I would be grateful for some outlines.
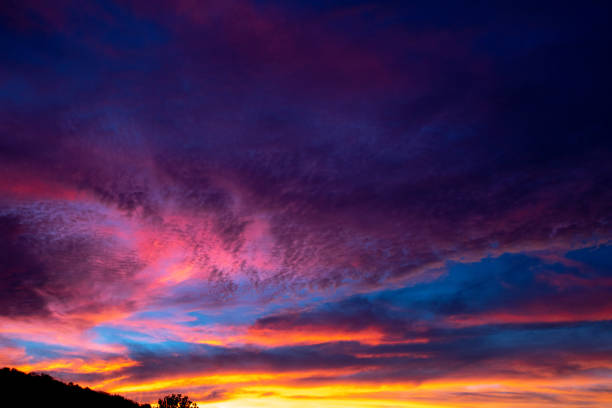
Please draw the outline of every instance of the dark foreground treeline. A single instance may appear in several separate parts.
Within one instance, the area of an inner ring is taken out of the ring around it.
[[[33,408],[77,408],[150,408],[149,404],[142,405],[120,396],[92,390],[88,388],[83,388],[72,383],[66,384],[44,374],[27,374],[15,369],[3,368],[0,372],[0,407]]]

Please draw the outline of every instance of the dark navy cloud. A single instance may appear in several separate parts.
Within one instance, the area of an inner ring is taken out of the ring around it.
[[[301,371],[328,370],[332,381],[389,381],[420,382],[437,378],[454,378],[463,376],[474,378],[501,375],[517,378],[532,378],[536,376],[593,374],[605,376],[608,372],[606,356],[610,351],[610,322],[595,322],[593,323],[505,325],[489,325],[476,328],[433,331],[434,336],[430,342],[418,344],[366,345],[355,342],[336,342],[305,346],[278,347],[264,350],[258,349],[219,347],[185,344],[178,348],[169,345],[145,349],[136,347],[129,356],[140,364],[123,371],[139,381],[156,378],[162,373],[167,377],[188,376],[204,373],[210,375],[235,372],[272,372],[276,373]],[[329,377],[315,376],[300,379],[304,384],[330,381]],[[340,369],[356,369],[356,374],[333,374]]]
[[[114,307],[129,309],[133,303],[128,295],[134,287],[129,281],[143,266],[132,252],[121,247],[115,239],[95,230],[95,217],[84,208],[46,206],[42,203],[36,206],[17,207],[0,215],[0,238],[2,246],[2,292],[7,295],[2,298],[3,306],[0,314],[14,318],[33,317],[59,318],[73,315],[77,320],[83,315],[103,314],[109,305],[109,300],[114,299]],[[86,222],[78,228],[74,223]],[[94,224],[94,230],[86,230]]]
[[[312,308],[285,311],[258,319],[254,325],[257,330],[277,330],[281,332],[304,328],[316,331],[322,329],[347,330],[353,332],[374,328],[381,330],[390,337],[408,339],[419,335],[419,329],[428,328],[421,334],[429,335],[431,329],[461,323],[464,317],[467,325],[532,323],[567,322],[608,319],[612,305],[607,294],[610,289],[610,268],[594,268],[591,264],[607,260],[608,246],[589,248],[569,252],[565,259],[579,260],[583,262],[565,265],[562,258],[555,262],[548,262],[536,257],[507,254],[497,258],[487,258],[475,263],[451,263],[446,272],[436,279],[399,289],[382,291],[353,296],[338,302],[322,304]]]
[[[44,286],[48,279],[45,273],[44,268],[29,252],[28,247],[20,238],[20,227],[18,218],[5,216],[0,218],[0,244],[4,250],[0,253],[3,279],[1,285],[2,292],[12,296],[2,296],[0,311],[3,315],[14,316],[19,316],[35,314],[44,314],[48,313],[45,300],[40,294],[36,292],[36,288]]]

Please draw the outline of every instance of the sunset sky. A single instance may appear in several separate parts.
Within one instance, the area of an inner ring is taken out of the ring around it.
[[[171,392],[185,393],[205,408],[590,407],[612,407],[612,54],[612,6],[606,1],[565,1],[172,0],[0,0],[0,365],[40,373],[148,403]]]

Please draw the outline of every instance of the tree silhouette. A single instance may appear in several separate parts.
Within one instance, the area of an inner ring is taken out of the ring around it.
[[[180,394],[173,394],[165,396],[163,399],[159,399],[158,402],[159,408],[198,408],[198,406],[195,402],[191,401],[187,395],[183,396]]]

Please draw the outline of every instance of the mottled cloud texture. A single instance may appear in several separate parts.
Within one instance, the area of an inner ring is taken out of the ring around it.
[[[477,5],[450,2],[229,0],[225,1],[6,1],[0,9],[0,364],[46,373],[149,403],[164,393],[184,392],[203,405],[219,407],[382,407],[401,406],[488,407],[605,406],[612,403],[612,160],[610,113],[610,8],[605,2],[492,2]]]

